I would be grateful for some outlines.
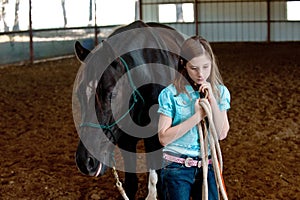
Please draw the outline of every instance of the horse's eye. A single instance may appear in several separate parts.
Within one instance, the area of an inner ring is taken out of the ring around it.
[[[111,100],[116,98],[117,94],[118,93],[112,93],[111,92],[110,97]]]

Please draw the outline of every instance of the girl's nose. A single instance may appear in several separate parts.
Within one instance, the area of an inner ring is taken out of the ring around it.
[[[197,70],[197,75],[201,76],[202,74],[202,70],[200,69]]]

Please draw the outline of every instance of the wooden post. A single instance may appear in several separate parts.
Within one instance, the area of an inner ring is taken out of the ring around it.
[[[143,10],[142,3],[143,5],[143,0],[137,0],[139,12],[140,18],[140,20],[143,20]]]
[[[270,14],[271,16],[270,11],[270,0],[267,0],[267,43],[270,43],[271,39],[271,18]]]
[[[29,0],[29,36],[30,40],[29,44],[30,54],[30,62],[32,65],[34,58],[33,42],[33,38],[32,23],[32,2],[33,1]]]
[[[196,35],[200,34],[199,33],[198,26],[198,7],[197,2],[199,1],[195,0],[194,3],[194,18]]]
[[[98,44],[98,37],[97,22],[97,18],[96,9],[97,11],[96,6],[96,0],[94,0],[94,13],[95,11],[94,15],[95,13],[94,19],[95,23],[94,21],[94,41],[95,39],[94,44],[96,47]]]

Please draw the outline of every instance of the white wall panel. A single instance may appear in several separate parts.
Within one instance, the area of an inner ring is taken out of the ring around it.
[[[258,23],[225,23],[219,24],[211,23],[207,23],[205,24],[201,24],[200,27],[200,31],[199,35],[201,35],[206,38],[210,41],[220,42],[224,42],[245,41],[243,42],[250,41],[266,41],[266,37],[267,29],[262,29],[263,26],[264,28],[264,24]]]
[[[187,37],[190,36],[195,35],[195,24],[189,23],[179,23],[175,24],[167,24],[170,26],[174,28],[183,34]]]
[[[226,2],[228,3],[198,3],[199,15],[198,20],[201,21],[247,21],[262,20],[266,20],[267,14],[267,4],[264,2],[259,3],[255,2],[245,2],[241,3],[241,2],[236,3],[230,2]]]
[[[148,5],[143,7],[143,17],[142,17],[144,21],[149,22],[157,22],[159,21],[158,10],[158,5]]]

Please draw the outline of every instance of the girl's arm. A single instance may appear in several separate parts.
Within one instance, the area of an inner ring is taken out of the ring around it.
[[[160,142],[163,146],[165,146],[170,143],[184,135],[187,132],[192,128],[198,124],[201,120],[205,118],[205,113],[202,108],[201,109],[199,105],[199,101],[198,99],[195,103],[195,114],[193,115],[188,119],[181,123],[177,125],[172,127],[172,118],[162,114],[160,114],[160,116],[158,124],[158,134]]]
[[[212,94],[212,97],[208,99],[210,103],[212,110],[213,117],[213,121],[214,121],[217,132],[218,134],[219,132],[219,139],[222,140],[226,138],[229,130],[229,124],[227,115],[227,111],[226,110],[222,111],[220,111],[219,107],[216,100],[214,96]]]

